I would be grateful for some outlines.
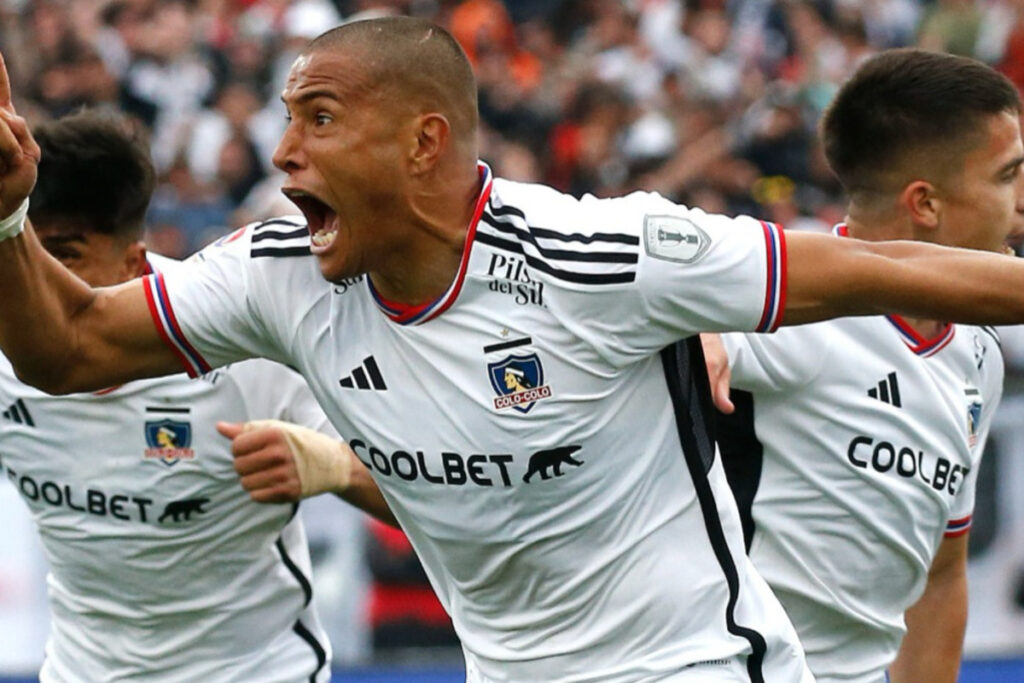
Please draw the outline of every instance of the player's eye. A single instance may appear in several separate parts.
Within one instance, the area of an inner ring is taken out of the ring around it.
[[[81,257],[77,250],[65,247],[55,247],[48,250],[53,257],[65,264],[71,262]]]
[[[326,125],[333,120],[331,116],[325,113],[321,113],[316,114],[315,121],[315,125],[320,126]]]

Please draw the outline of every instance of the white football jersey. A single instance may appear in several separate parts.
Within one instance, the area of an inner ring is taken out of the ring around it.
[[[439,299],[414,309],[380,298],[366,276],[331,285],[319,272],[302,218],[282,218],[241,230],[196,256],[190,272],[147,279],[147,293],[157,325],[193,373],[256,354],[286,362],[301,370],[331,419],[375,477],[414,546],[464,645],[469,681],[632,681],[664,679],[804,681],[804,658],[784,612],[745,558],[738,515],[712,444],[703,430],[701,409],[687,346],[672,343],[705,329],[773,329],[778,318],[783,288],[783,237],[774,226],[751,219],[735,220],[677,206],[655,195],[637,194],[615,200],[575,199],[546,187],[496,180],[481,166],[483,185],[456,279]]]
[[[8,360],[0,358],[0,460],[4,474],[24,498],[39,529],[51,571],[48,580],[53,623],[40,680],[67,683],[106,681],[328,681],[330,648],[311,605],[310,564],[304,531],[293,505],[257,505],[240,486],[228,440],[215,431],[215,422],[271,418],[290,420],[334,434],[299,375],[282,366],[260,360],[243,362],[191,379],[183,375],[133,382],[92,394],[51,397],[16,380]],[[162,274],[179,264],[150,256]]]
[[[991,420],[1002,394],[1003,364],[998,341],[993,329],[948,325],[934,339],[924,339],[897,316],[843,319],[785,329],[774,335],[723,335],[731,367],[737,413],[718,422],[719,446],[742,513],[751,560],[777,594],[798,631],[812,671],[819,681],[879,683],[896,655],[905,631],[903,614],[922,595],[933,558],[943,537],[967,533],[973,508],[976,474]]]

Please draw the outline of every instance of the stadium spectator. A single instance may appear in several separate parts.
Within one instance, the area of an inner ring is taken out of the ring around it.
[[[838,320],[783,330],[772,336],[723,334],[739,411],[719,422],[718,438],[726,471],[740,505],[749,555],[793,619],[817,681],[956,682],[967,616],[967,545],[981,456],[1002,391],[1003,363],[999,339],[993,329],[894,316]],[[837,234],[870,240],[911,239],[996,252],[1009,251],[1024,238],[1024,152],[1019,123],[1021,105],[1017,91],[1005,77],[975,60],[914,50],[894,50],[867,60],[842,88],[825,115],[822,134],[830,162],[850,196],[848,214]]]

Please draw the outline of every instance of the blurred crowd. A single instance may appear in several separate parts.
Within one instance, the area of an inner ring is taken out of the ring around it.
[[[127,111],[150,142],[161,180],[149,218],[151,247],[168,255],[186,255],[232,227],[291,209],[276,190],[281,180],[269,162],[285,121],[278,95],[292,61],[307,40],[343,21],[388,14],[413,14],[447,26],[462,43],[478,71],[483,122],[481,154],[504,177],[542,181],[574,193],[614,194],[637,188],[653,189],[684,203],[726,213],[752,213],[794,227],[825,229],[842,216],[842,198],[816,143],[815,124],[835,89],[860,61],[878,49],[914,44],[982,58],[1024,85],[1024,0],[328,0],[0,0],[0,46],[13,76],[18,108],[34,121],[90,106]]]
[[[346,20],[407,13],[444,24],[460,41],[475,66],[480,86],[482,156],[502,177],[544,182],[571,193],[617,194],[634,189],[655,190],[681,203],[728,214],[749,213],[795,228],[826,230],[843,217],[843,199],[817,143],[816,124],[836,89],[861,61],[882,48],[914,45],[976,57],[990,63],[1024,87],[1024,0],[347,0],[0,0],[0,47],[10,71],[18,110],[33,123],[90,106],[124,111],[150,144],[160,180],[148,218],[150,248],[170,256],[184,256],[246,222],[295,211],[278,191],[282,179],[269,160],[286,121],[279,95],[292,61],[309,39]],[[371,638],[376,645],[418,638],[425,645],[454,642],[446,617],[422,590],[425,580],[405,540],[380,527],[351,532],[366,547],[367,565],[339,570],[342,575],[369,575],[371,634],[344,640],[352,645]],[[331,556],[330,529],[311,534],[321,556]],[[364,647],[354,646],[338,659],[358,660]],[[339,629],[351,628],[351,613],[339,613]],[[351,553],[339,553],[335,561],[351,564]]]

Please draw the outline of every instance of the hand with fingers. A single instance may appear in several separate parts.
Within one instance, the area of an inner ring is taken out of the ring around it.
[[[341,494],[349,487],[355,456],[347,444],[308,428],[277,420],[259,420],[243,423],[217,423],[217,429],[222,435],[231,439],[235,470],[240,476],[242,485],[254,501],[266,503],[293,502],[325,492]]]
[[[10,82],[5,62],[0,54],[0,222],[7,223],[7,219],[22,213],[21,219],[15,230],[4,231],[5,225],[0,225],[0,239],[19,233],[24,213],[27,209],[26,201],[36,182],[40,151],[25,120],[17,114],[13,105]]]
[[[734,412],[735,408],[730,398],[730,388],[731,374],[727,352],[718,334],[710,333],[702,333],[700,337],[704,354],[713,402],[718,410],[726,415]]]

